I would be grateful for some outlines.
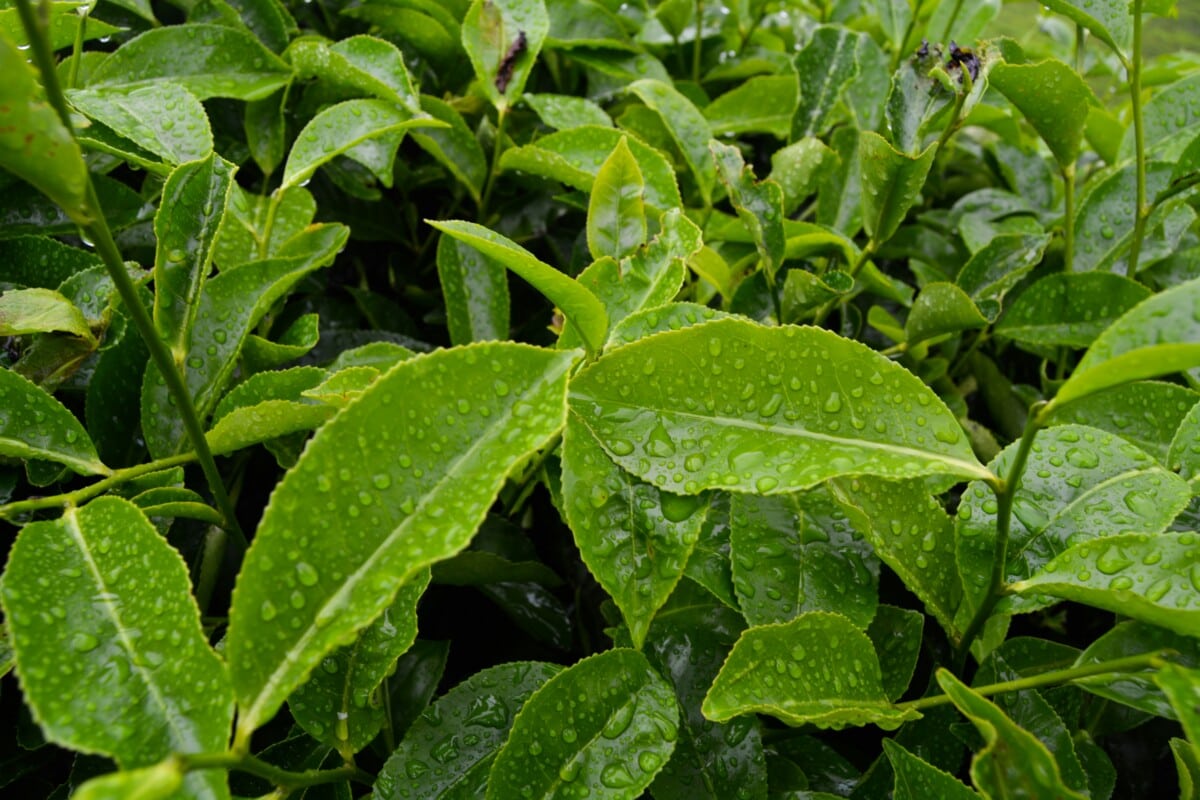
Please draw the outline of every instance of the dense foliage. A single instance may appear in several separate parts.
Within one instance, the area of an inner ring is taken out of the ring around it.
[[[44,0],[0,0],[0,524],[7,557],[0,590],[0,789],[18,798],[526,798],[784,799],[1200,797],[1200,224],[1200,58],[1186,53],[1147,56],[1146,35],[1178,26],[1174,0],[1044,0],[1046,11],[992,0]]]

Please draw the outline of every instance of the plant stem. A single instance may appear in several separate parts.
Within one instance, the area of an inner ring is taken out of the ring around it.
[[[217,506],[224,519],[224,524],[244,548],[246,541],[230,503],[206,440],[201,422],[183,378],[171,354],[159,337],[149,314],[143,306],[110,231],[88,172],[87,177],[86,211],[91,221],[79,226],[96,247],[120,297],[165,381],[169,393],[177,408]],[[31,45],[47,98],[72,136],[74,132],[67,103],[58,82],[52,53],[46,33],[48,20],[35,18],[30,0],[17,0],[18,12]]]
[[[1019,679],[987,685],[972,689],[976,693],[984,697],[1010,692],[1053,686],[1085,678],[1106,674],[1136,672],[1161,665],[1169,654],[1168,650],[1148,653],[1054,671]],[[943,694],[896,704],[898,710],[922,710],[951,703],[950,697]]]
[[[231,752],[220,753],[178,754],[174,757],[184,770],[224,769],[238,771],[258,776],[271,782],[282,791],[288,792],[301,788],[350,780],[370,786],[375,779],[370,774],[352,765],[323,770],[288,771],[249,754],[238,754]]]
[[[692,81],[698,84],[700,79],[702,56],[702,43],[703,17],[704,5],[703,0],[695,0],[696,27],[693,45]]]
[[[1136,274],[1147,221],[1150,211],[1147,201],[1144,120],[1142,104],[1142,14],[1143,0],[1133,0],[1132,7],[1133,18],[1132,55],[1129,65],[1130,94],[1134,133],[1136,185],[1135,223],[1129,258],[1127,275],[1132,278]]]
[[[185,453],[114,471],[111,475],[90,485],[65,493],[15,502],[0,506],[0,519],[11,519],[19,515],[45,509],[60,508],[79,504],[106,491],[114,486],[141,476],[195,461],[197,457],[195,453]]]
[[[1062,175],[1064,182],[1065,209],[1064,226],[1064,272],[1073,272],[1073,267],[1075,239],[1075,226],[1074,222],[1075,204],[1075,166],[1073,163],[1063,168]]]
[[[1027,418],[1025,429],[1010,467],[1004,478],[992,487],[997,500],[996,538],[993,554],[991,574],[985,598],[966,628],[956,650],[954,661],[957,673],[961,671],[972,644],[983,628],[1003,593],[1004,588],[1013,503],[1036,435],[1041,427],[1038,404],[1032,409]]]
[[[76,88],[78,84],[78,79],[79,67],[82,55],[82,50],[88,17],[87,13],[80,14],[73,45],[72,57],[67,82],[69,88]]]
[[[507,117],[507,106],[498,107],[498,118],[493,147],[493,151],[488,174],[480,202],[480,218],[485,215],[496,179],[498,168],[498,162],[503,150],[503,138],[505,125]]]
[[[946,34],[949,36],[952,32],[962,8],[962,0],[956,0],[946,27]]]

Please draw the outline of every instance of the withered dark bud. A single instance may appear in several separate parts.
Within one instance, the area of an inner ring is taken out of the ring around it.
[[[512,78],[516,60],[527,48],[527,37],[524,31],[520,30],[517,37],[509,48],[500,63],[495,80],[495,86],[499,92],[504,93]]]

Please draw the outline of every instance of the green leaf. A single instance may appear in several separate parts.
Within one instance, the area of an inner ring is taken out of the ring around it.
[[[681,577],[704,521],[707,502],[701,499],[671,495],[630,475],[612,462],[586,426],[571,415],[564,436],[562,489],[566,518],[587,568],[615,601],[624,618],[634,645],[640,648],[656,612],[665,603]]]
[[[413,645],[417,634],[416,606],[429,583],[430,576],[427,568],[405,581],[389,606],[359,634],[353,643],[328,655],[305,683],[289,697],[288,706],[297,723],[316,739],[333,747],[346,757],[360,751],[379,733],[387,716],[386,701],[378,695],[380,687],[395,668],[396,660]]]
[[[619,260],[633,253],[647,239],[647,226],[644,203],[645,184],[636,160],[629,149],[627,139],[623,137],[602,165],[593,184],[588,207],[586,232],[589,251],[595,259],[608,256]]]
[[[959,425],[937,397],[912,374],[860,344],[816,328],[765,328],[740,319],[722,319],[656,335],[609,352],[572,381],[571,408],[619,465],[661,488],[691,494],[710,488],[765,494],[791,492],[839,475],[874,474],[894,479],[939,474],[984,478],[990,475],[975,459]]]
[[[814,30],[808,42],[795,58],[795,70],[799,80],[799,99],[791,125],[791,142],[807,136],[823,134],[844,87],[858,74],[857,53],[860,35],[841,26],[823,25]]]
[[[576,329],[590,351],[598,351],[603,342],[608,326],[608,319],[603,304],[585,287],[533,256],[529,251],[507,238],[473,222],[455,220],[439,221],[425,220],[434,228],[472,247],[517,273],[561,309],[569,321]]]
[[[487,176],[487,160],[478,141],[457,110],[450,105],[434,97],[422,94],[420,99],[422,111],[449,126],[440,128],[414,128],[411,135],[414,141],[448,169],[467,189],[477,205]]]
[[[69,508],[61,519],[31,523],[22,530],[13,548],[0,590],[25,697],[48,739],[69,748],[112,756],[124,768],[152,765],[174,752],[208,752],[224,750],[233,714],[233,700],[224,666],[208,645],[191,592],[185,564],[135,506],[119,498],[105,496],[79,509]],[[192,797],[227,797],[222,771],[192,772],[184,779]],[[137,574],[129,572],[133,563],[140,565]]]
[[[767,713],[792,726],[811,724],[823,729],[872,724],[891,731],[906,721],[921,717],[916,711],[898,709],[887,700],[875,651],[868,636],[839,614],[810,611],[785,624],[766,625],[748,629],[737,641],[701,706],[705,717],[718,723],[749,712]]]
[[[1051,237],[1047,235],[1003,234],[995,237],[972,256],[959,273],[955,283],[975,301],[988,300],[1001,301],[1007,292],[1013,288],[1040,262]]]
[[[474,0],[462,21],[461,40],[484,94],[502,114],[510,105],[520,100],[526,82],[550,29],[550,20],[543,0]]]
[[[883,243],[892,237],[919,196],[938,149],[933,143],[918,155],[912,156],[897,150],[881,136],[871,131],[863,131],[858,142],[863,186],[862,199],[865,230],[874,242]]]
[[[1171,459],[1169,451],[1173,441],[1179,441],[1177,433],[1190,411],[1200,399],[1200,394],[1177,384],[1153,381],[1143,381],[1115,387],[1060,407],[1047,417],[1049,424],[1089,424],[1114,434],[1138,447],[1172,470],[1178,471],[1179,462]],[[1182,477],[1190,479],[1194,475],[1185,469]]]
[[[682,203],[673,167],[659,151],[613,128],[593,125],[586,125],[550,134],[531,144],[506,150],[500,160],[500,170],[517,170],[549,178],[590,193],[601,166],[620,140],[626,137],[628,147],[635,158],[646,185],[645,203],[651,208],[662,211],[680,207]]]
[[[737,495],[732,497],[730,513],[732,577],[740,608],[750,626],[785,622],[810,611],[836,611],[849,619],[855,626],[865,629],[875,615],[878,602],[878,562],[873,558],[870,547],[854,529],[844,513],[827,490],[820,487],[806,492],[764,497]]]
[[[714,136],[724,136],[729,134],[766,133],[786,141],[791,131],[792,118],[798,101],[798,83],[794,74],[781,75],[764,75],[753,77],[712,101],[703,111]]]
[[[564,425],[566,376],[579,354],[557,353],[514,344],[489,343],[435,353],[401,363],[316,434],[297,464],[276,488],[235,587],[226,651],[239,701],[239,736],[241,741],[271,716],[323,657],[373,620],[393,598],[397,584],[425,566],[464,549],[511,469]],[[314,531],[301,560],[291,559],[298,531]],[[396,423],[390,410],[401,402],[407,421]],[[441,422],[437,439],[428,436],[435,414]],[[309,499],[324,494],[333,502],[314,506]],[[289,596],[300,591],[300,608]]]
[[[1081,77],[1067,65],[1055,59],[1048,59],[1034,64],[995,64],[989,73],[988,82],[1006,96],[1026,118],[1053,153],[1061,170],[1068,169],[1078,159],[1088,116],[1088,106],[1095,101],[1091,90]]]
[[[981,329],[987,326],[988,322],[973,300],[958,286],[945,282],[934,282],[925,285],[913,304],[905,323],[906,340],[910,348],[918,343],[934,337],[966,330]]]
[[[1180,800],[1196,800],[1200,795],[1200,747],[1178,738],[1174,738],[1169,741],[1179,779],[1180,793]]]
[[[936,797],[940,800],[978,800],[979,795],[967,787],[950,774],[941,770],[918,757],[893,740],[884,739],[883,747],[895,774],[894,792],[893,796],[895,800],[925,800]]]
[[[422,111],[419,97],[414,87],[401,51],[394,45],[382,39],[366,35],[357,35],[332,43],[314,38],[299,39],[290,46],[285,54],[300,78],[316,78],[328,85],[343,90],[366,93],[379,99],[402,106],[413,116]]]
[[[179,764],[171,759],[152,766],[131,770],[124,770],[93,778],[80,785],[71,796],[75,800],[162,800],[176,796],[184,782],[184,774]]]
[[[715,493],[711,499],[711,504],[695,546],[684,573],[686,577],[705,589],[727,607],[740,612],[732,580],[730,553],[729,510],[730,496],[722,493]]]
[[[155,218],[154,228],[156,238],[154,323],[160,337],[179,362],[183,360],[199,304],[200,293],[211,267],[215,242],[234,182],[236,167],[211,152],[206,158],[181,165],[173,171],[163,187],[162,200]]]
[[[1064,425],[1039,432],[1014,499],[1004,578],[1009,582],[1027,579],[1045,569],[1048,562],[1070,547],[1098,537],[1133,531],[1164,531],[1191,496],[1185,481],[1156,464],[1149,456],[1116,436],[1100,430],[1076,425]],[[991,572],[997,520],[995,496],[989,487],[974,481],[963,494],[957,517],[958,556],[968,598],[965,606],[977,608]],[[1015,442],[994,459],[989,467],[998,474],[1007,475],[1019,444]],[[1038,607],[1037,601],[1013,602],[1012,609],[1023,612]]]
[[[502,340],[508,338],[510,323],[510,306],[507,274],[503,263],[485,255],[470,245],[448,236],[439,238],[436,257],[439,277],[447,313],[447,324],[452,344],[466,344],[473,341]]]
[[[796,322],[809,316],[827,303],[845,297],[854,289],[855,281],[846,272],[830,271],[820,277],[801,269],[788,269],[786,275],[780,298],[781,302],[781,320],[786,323]]]
[[[792,214],[804,199],[816,192],[822,180],[837,160],[836,155],[824,142],[812,137],[807,137],[774,152],[771,157],[771,171],[768,177],[783,188],[785,213]]]
[[[68,92],[70,103],[87,116],[102,123],[172,166],[203,159],[213,151],[213,136],[207,115],[199,100],[184,86],[174,83],[157,83],[130,90],[122,88],[106,88]]]
[[[1189,741],[1194,749],[1200,748],[1200,670],[1186,668],[1179,665],[1170,663],[1163,666],[1155,676],[1155,681],[1171,701]]]
[[[37,288],[9,290],[0,294],[0,336],[8,337],[47,332],[61,332],[84,339],[95,345],[95,340],[87,320],[78,307],[57,291]]]
[[[28,182],[60,206],[72,221],[83,224],[91,220],[87,192],[88,172],[78,145],[55,111],[47,102],[24,55],[6,35],[0,32],[0,72],[6,76],[0,88],[0,167]]]
[[[319,315],[314,312],[297,317],[276,340],[253,334],[248,337],[242,351],[246,371],[252,373],[273,369],[302,357],[308,353],[318,344],[320,336],[320,324]]]
[[[856,478],[831,481],[830,487],[837,499],[847,511],[854,526],[870,543],[875,555],[893,570],[954,640],[960,634],[953,620],[962,596],[962,588],[957,569],[953,523],[938,500],[932,496],[922,480],[896,481]]]
[[[1175,434],[1171,441],[1167,459],[1164,463],[1170,468],[1178,472],[1186,479],[1194,482],[1200,475],[1200,405],[1193,405],[1178,426]]]
[[[931,15],[924,35],[929,41],[947,44],[952,41],[971,42],[977,39],[991,20],[995,18],[1001,9],[1001,0],[977,0],[971,3],[939,2]]]
[[[109,37],[124,30],[92,16],[88,16],[85,30],[80,31],[82,14],[94,8],[95,3],[58,2],[52,0],[39,9],[39,14],[45,13],[47,23],[45,29],[51,50],[58,50],[72,45],[78,32],[85,41]],[[0,10],[0,34],[5,34],[15,44],[24,48],[28,47],[28,40],[18,11],[12,3],[6,3],[4,8]]]
[[[375,784],[374,795],[379,800],[406,800],[415,796],[425,798],[481,797],[486,793],[488,775],[496,754],[504,744],[516,716],[530,696],[562,669],[556,665],[539,662],[514,662],[479,671],[442,696],[417,718],[381,770]]]
[[[235,185],[230,196],[225,220],[221,227],[213,259],[224,270],[277,254],[285,243],[299,234],[312,223],[316,210],[316,203],[312,195],[303,187],[292,187],[283,191],[275,198],[252,195]],[[272,202],[276,204],[273,223],[268,233],[266,224]]]
[[[1163,650],[1175,651],[1172,659],[1191,667],[1200,666],[1200,641],[1140,621],[1125,621],[1116,625],[1093,642],[1076,660],[1075,666],[1083,666]],[[1072,681],[1074,685],[1100,697],[1152,714],[1170,719],[1177,717],[1170,702],[1153,680],[1155,670],[1149,668],[1139,672],[1109,673]]]
[[[492,765],[487,793],[488,800],[522,797],[532,800],[564,796],[564,783],[574,792],[587,787],[589,796],[606,800],[631,800],[638,797],[671,756],[678,734],[678,713],[673,691],[639,652],[616,648],[581,661],[554,676],[532,695],[517,715],[508,738]]]
[[[306,182],[318,168],[341,154],[372,168],[381,159],[389,165],[404,132],[414,127],[439,127],[443,123],[428,117],[415,117],[390,102],[371,99],[347,100],[324,110],[311,119],[300,133],[289,155],[285,166],[281,188],[286,189]],[[390,184],[390,168],[387,180],[380,180],[386,185]]]
[[[1115,319],[1152,294],[1143,285],[1123,276],[1100,272],[1061,273],[1045,276],[1022,291],[996,326],[996,333],[1021,342],[1041,346],[1087,347]]]
[[[523,99],[535,112],[544,124],[555,130],[566,130],[587,125],[613,127],[612,118],[596,103],[586,98],[559,94],[525,94]]]
[[[758,720],[749,714],[721,724],[706,720],[700,711],[702,700],[745,624],[736,610],[720,605],[700,588],[681,585],[653,625],[645,646],[648,659],[674,686],[681,710],[680,734],[674,753],[649,789],[653,797],[689,797],[698,800],[764,800],[767,796],[767,772]]]
[[[272,306],[306,275],[329,263],[348,239],[348,229],[337,223],[314,226],[288,244],[299,255],[289,256],[288,248],[282,249],[280,257],[247,263],[235,269],[226,269],[203,285],[196,311],[184,362],[187,368],[185,380],[200,417],[205,418],[216,405],[222,391],[237,365],[237,356],[250,330]],[[187,445],[187,434],[178,415],[168,410],[172,404],[164,380],[156,366],[152,365],[146,370],[141,399],[143,433],[149,450],[158,457],[179,452]]]
[[[65,465],[81,475],[107,475],[110,471],[100,460],[88,435],[75,416],[53,397],[20,375],[8,369],[0,369],[0,397],[7,412],[0,417],[0,455],[25,459],[42,459]]]
[[[755,182],[753,169],[746,165],[738,148],[715,141],[708,143],[719,178],[728,191],[730,201],[743,223],[752,235],[763,269],[771,281],[784,260],[787,246],[783,222],[783,189],[771,180]]]
[[[1132,533],[1091,539],[1071,546],[1053,558],[1029,578],[1012,584],[1009,589],[1017,595],[1037,594],[1075,601],[1112,611],[1193,637],[1200,636],[1200,551],[1196,533]]]
[[[87,89],[112,88],[137,89],[145,86],[165,83],[181,86],[201,100],[217,97],[251,100],[263,99],[292,79],[292,69],[245,30],[210,24],[184,24],[152,29],[126,42],[99,65],[88,77]]]
[[[1051,402],[1051,407],[1057,407],[1110,387],[1189,369],[1200,364],[1200,314],[1195,310],[1200,303],[1200,278],[1173,287],[1155,295],[1126,312],[1099,335]]]
[[[880,604],[866,631],[873,644],[880,662],[885,694],[892,701],[899,699],[907,690],[912,679],[920,655],[923,638],[924,616],[918,611],[885,604]]]
[[[1196,102],[1200,100],[1200,76],[1189,75],[1157,91],[1143,107],[1145,151],[1154,158],[1169,161],[1179,161],[1196,135],[1197,116],[1191,110]],[[1133,131],[1131,125],[1121,145],[1119,156],[1122,160],[1132,159],[1135,152]]]
[[[661,80],[647,78],[633,82],[626,88],[660,116],[672,138],[679,148],[695,179],[705,206],[710,205],[717,177],[708,148],[712,135],[708,122],[691,101],[672,86]]]
[[[1106,171],[1090,180],[1076,212],[1076,240],[1078,244],[1075,254],[1074,269],[1081,272],[1096,270],[1125,272],[1123,260],[1130,249],[1135,222],[1127,212],[1136,202],[1136,168],[1133,163]],[[1154,197],[1168,187],[1172,171],[1169,163],[1152,161],[1147,164],[1146,183],[1148,197]],[[1154,209],[1145,229],[1152,232],[1165,216],[1175,210],[1172,203],[1166,203]],[[1148,236],[1142,258],[1144,263],[1148,263],[1158,236]]]
[[[1058,764],[1053,756],[1033,734],[1021,728],[997,707],[960,682],[948,670],[940,669],[937,673],[938,682],[954,704],[973,724],[985,741],[985,746],[972,760],[971,775],[975,785],[989,797],[1024,797],[1033,800],[1084,800],[1085,796],[1068,788],[1063,781]]]
[[[1127,55],[1132,29],[1132,16],[1130,12],[1130,3],[1124,0],[1050,0],[1042,4],[1051,10],[1066,17],[1089,31],[1124,59]]]
[[[303,367],[276,372],[260,373],[249,378],[230,391],[219,403],[213,414],[213,425],[205,436],[215,454],[232,452],[255,443],[301,431],[317,428],[335,414],[335,408],[308,400],[302,393],[319,385],[326,377],[326,371],[313,367]]]

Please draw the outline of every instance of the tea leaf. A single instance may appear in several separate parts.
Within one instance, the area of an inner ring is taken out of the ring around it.
[[[874,474],[894,479],[936,474],[983,478],[988,472],[976,462],[956,420],[915,376],[857,343],[816,328],[764,328],[739,319],[719,319],[705,324],[663,333],[611,351],[573,379],[571,408],[619,465],[661,488],[693,494],[711,487],[764,494],[791,492],[839,475]],[[922,410],[915,417],[901,408],[904,402]]]
[[[1061,170],[1073,165],[1079,156],[1088,114],[1088,107],[1094,100],[1091,90],[1081,77],[1067,65],[1055,59],[1049,59],[1033,64],[995,64],[989,73],[988,82],[1002,93],[1019,109],[1053,153]]]
[[[447,324],[453,344],[466,344],[475,341],[508,339],[510,320],[510,306],[507,276],[504,264],[483,254],[470,245],[448,236],[442,236],[439,241],[437,251],[437,264],[439,277],[447,312]]]
[[[621,138],[601,167],[593,184],[589,202],[586,232],[589,251],[596,260],[608,256],[619,260],[633,253],[647,239],[647,226],[643,198],[645,185],[636,160],[629,149],[626,138]]]
[[[1022,342],[1037,345],[1087,347],[1115,319],[1152,294],[1143,285],[1122,276],[1100,272],[1060,273],[1043,277],[1021,292],[996,327],[997,333]]]
[[[87,433],[74,415],[57,400],[36,385],[9,369],[0,369],[0,395],[7,413],[0,417],[0,455],[25,459],[42,459],[65,465],[81,475],[106,475],[111,471],[101,462]]]
[[[921,800],[925,798],[937,797],[941,800],[978,800],[979,795],[967,787],[950,774],[941,770],[916,756],[895,741],[885,739],[883,743],[884,750],[895,773],[894,795],[895,800]]]
[[[297,39],[288,49],[286,54],[300,78],[315,77],[333,86],[367,93],[379,99],[402,106],[414,117],[422,111],[420,99],[414,87],[401,51],[394,45],[382,39],[366,35],[355,35],[330,44],[314,38]]]
[[[367,625],[393,598],[398,583],[429,564],[464,548],[510,470],[564,425],[565,376],[579,354],[549,352],[518,344],[478,344],[416,358],[395,367],[319,432],[275,491],[235,586],[227,648],[232,677],[240,701],[239,736],[243,739],[270,716],[327,654]],[[300,561],[288,558],[300,531],[316,531]],[[389,412],[399,396],[410,421],[394,425]],[[451,419],[432,441],[427,435],[434,414],[441,419],[448,411]],[[312,506],[306,500],[314,495],[340,499],[328,505]],[[299,608],[288,595],[299,591]],[[344,443],[358,442],[351,455]]]
[[[117,133],[173,165],[203,159],[213,151],[213,139],[209,120],[199,100],[183,86],[172,83],[159,83],[132,90],[118,89],[79,90],[67,93],[71,104],[88,116],[103,123]]]
[[[441,100],[428,95],[421,95],[420,100],[422,110],[438,121],[445,123],[449,127],[433,128],[413,128],[411,135],[413,141],[447,168],[469,192],[474,201],[478,204],[487,172],[487,161],[478,141],[457,110]]]
[[[586,98],[569,95],[549,94],[524,94],[523,101],[532,108],[545,125],[556,130],[566,130],[587,125],[613,126],[612,118],[598,104]]]
[[[91,779],[82,784],[71,796],[77,800],[164,800],[175,795],[183,786],[184,774],[178,765],[170,760],[152,766],[130,770],[123,770]]]
[[[31,523],[23,529],[14,546],[0,591],[25,695],[48,739],[70,748],[111,755],[124,768],[151,766],[174,752],[207,752],[224,749],[234,711],[226,670],[205,639],[183,560],[160,536],[136,507],[120,498],[105,497],[78,509],[69,508],[61,519]],[[228,797],[223,772],[191,773],[183,779],[193,797]],[[130,563],[142,564],[142,576],[129,574]],[[42,579],[48,571],[57,577],[52,582]]]
[[[955,283],[976,302],[983,300],[1002,300],[1005,294],[1019,283],[1039,263],[1050,240],[1050,235],[1003,234],[997,236],[972,256],[959,273]]]
[[[921,715],[893,707],[884,694],[880,669],[871,640],[846,618],[834,613],[808,612],[787,623],[761,626],[749,629],[738,640],[704,700],[702,708],[705,718],[720,722],[748,712],[768,713],[791,726],[811,724],[821,728],[840,728],[850,725],[874,724],[889,731]]]
[[[1140,621],[1126,621],[1118,624],[1097,639],[1080,655],[1075,663],[1080,666],[1162,650],[1171,650],[1176,653],[1171,658],[1191,667],[1200,666],[1200,641]],[[1139,672],[1110,673],[1073,681],[1074,685],[1096,695],[1147,713],[1167,718],[1174,718],[1175,714],[1169,701],[1154,681],[1154,671],[1149,669]]]
[[[1170,700],[1178,715],[1179,720],[1193,748],[1200,748],[1200,670],[1186,668],[1176,664],[1165,664],[1155,676],[1155,682],[1159,685]]]
[[[943,282],[934,282],[925,285],[916,299],[905,323],[906,341],[910,347],[920,342],[945,334],[987,327],[988,322],[975,303],[964,291],[954,284]]]
[[[906,692],[912,679],[920,655],[925,617],[918,611],[885,604],[880,604],[866,631],[873,644],[880,662],[884,691],[889,700],[896,701]]]
[[[792,118],[790,140],[795,141],[807,136],[814,136],[824,133],[830,116],[844,88],[858,73],[857,56],[860,35],[839,26],[824,25],[815,29],[806,46],[795,56],[795,70],[799,80],[799,100]]]
[[[706,206],[710,205],[717,177],[708,148],[712,133],[707,121],[690,100],[668,83],[654,79],[642,79],[629,85],[628,90],[660,116],[667,130],[680,149],[697,183],[702,200]]]
[[[764,272],[772,280],[784,260],[787,246],[783,222],[783,190],[770,179],[755,183],[753,170],[744,163],[740,152],[735,147],[713,141],[708,145],[720,179],[727,189],[731,203],[753,238]]]
[[[437,221],[425,220],[430,226],[478,250],[485,255],[503,264],[530,283],[564,312],[590,350],[595,351],[601,346],[608,326],[608,319],[603,305],[591,292],[577,282],[538,259],[518,244],[476,223],[456,220]]]
[[[881,136],[871,131],[864,131],[858,141],[863,189],[862,193],[864,228],[873,241],[881,244],[892,237],[919,196],[937,151],[936,144],[928,147],[918,155],[911,156],[897,150]]]
[[[180,86],[202,100],[214,97],[254,100],[265,98],[292,79],[292,69],[246,31],[220,25],[194,23],[157,28],[138,35],[121,46],[92,71],[86,85],[90,89],[109,88],[135,89],[165,83]]]
[[[412,798],[482,797],[486,791],[489,772],[497,753],[504,744],[516,716],[530,696],[562,670],[556,665],[539,662],[514,662],[481,670],[443,695],[415,720],[396,749],[381,770],[375,784],[374,795],[381,800],[398,800]]]
[[[767,133],[785,141],[790,134],[792,118],[798,101],[798,83],[795,74],[755,76],[713,100],[703,111],[714,136],[722,136],[733,133]]]
[[[87,320],[79,308],[59,292],[38,288],[9,290],[0,294],[0,336],[10,337],[43,332],[62,332],[87,340],[94,348],[95,340]]]
[[[655,614],[670,595],[680,579],[704,521],[707,504],[703,499],[673,496],[634,477],[612,462],[588,429],[571,416],[563,440],[563,501],[567,519],[587,568],[620,608],[635,647],[640,648]]]
[[[502,112],[521,99],[523,89],[550,29],[550,21],[543,0],[474,0],[462,21],[461,40],[485,96]]]
[[[1188,414],[1200,399],[1200,393],[1175,384],[1155,381],[1144,381],[1117,386],[1058,408],[1046,418],[1049,424],[1090,424],[1118,436],[1154,457],[1163,465],[1177,472],[1180,462],[1171,460],[1169,450]],[[1185,469],[1182,477],[1191,478],[1191,473]]]
[[[618,648],[587,658],[551,678],[529,698],[516,717],[509,737],[493,763],[487,790],[489,800],[513,797],[540,798],[558,797],[561,784],[588,788],[592,797],[617,800],[638,798],[672,754],[678,734],[678,712],[673,691],[639,652]]]
[[[1101,537],[1081,542],[1061,552],[1028,578],[1012,584],[1010,588],[1015,594],[1035,593],[1079,602],[1112,611],[1193,637],[1200,635],[1200,595],[1195,584],[1200,581],[1196,533],[1134,533]]]
[[[1080,201],[1076,215],[1076,238],[1079,245],[1076,249],[1074,267],[1079,272],[1094,270],[1125,272],[1116,265],[1129,251],[1135,222],[1124,212],[1136,201],[1136,169],[1132,163],[1111,170],[1092,180]],[[1168,188],[1172,167],[1164,162],[1152,161],[1147,164],[1146,181],[1148,196],[1153,197]],[[1156,223],[1161,224],[1164,214],[1173,210],[1168,202],[1154,210],[1154,219],[1147,223],[1147,231],[1153,231]]]

